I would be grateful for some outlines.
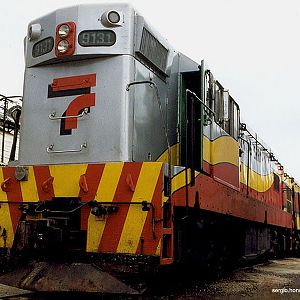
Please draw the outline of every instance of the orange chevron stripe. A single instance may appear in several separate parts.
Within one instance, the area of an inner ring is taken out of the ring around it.
[[[6,247],[11,248],[13,243],[14,235],[14,234],[11,215],[9,204],[1,204],[0,209],[0,235],[3,235],[0,239],[0,247]],[[3,201],[8,201],[6,192],[2,191],[2,189],[0,189],[0,200]],[[1,184],[4,180],[3,171],[3,167],[1,171],[0,169],[0,182]],[[6,231],[7,239],[5,242],[3,236],[4,230]]]
[[[34,166],[34,174],[36,181],[38,196],[38,197],[40,201],[51,200],[54,196],[54,192],[52,183],[50,181],[45,190],[42,188],[44,183],[48,180],[48,182],[51,176],[49,166]]]
[[[139,242],[137,249],[136,254],[157,255],[157,250],[162,232],[162,222],[156,223],[155,228],[155,234],[156,238],[154,239],[153,235],[152,226],[152,211],[150,210],[147,215],[147,216]],[[156,184],[156,187],[151,202],[155,208],[155,220],[162,220],[162,204],[161,206],[162,198],[161,190],[162,188],[162,173],[161,171]],[[143,237],[143,243],[140,241]]]
[[[39,197],[37,187],[35,175],[33,166],[29,166],[28,169],[28,180],[26,181],[20,181],[20,185],[23,199],[24,202],[37,202],[39,201]]]
[[[141,205],[130,205],[126,218],[126,219],[119,242],[117,250],[118,253],[136,253],[141,236],[144,225],[147,218],[148,212],[143,211]],[[144,162],[142,166],[132,199],[132,202],[136,202],[140,203],[143,201],[152,202],[154,193],[157,183],[158,179],[160,175],[162,167],[162,163],[158,162]]]
[[[129,208],[128,203],[123,205],[119,205],[119,209],[118,212],[107,217],[106,223],[99,247],[99,252],[110,252],[115,253],[117,249],[122,232],[123,228]],[[115,202],[130,202],[133,196],[133,192],[130,187],[127,183],[128,179],[127,179],[130,175],[133,186],[135,186],[139,176],[142,165],[142,163],[124,163],[124,166],[122,172],[115,195],[112,203]]]
[[[79,198],[80,196],[82,202],[86,202],[95,199],[97,190],[98,187],[102,176],[105,165],[103,164],[89,164],[86,171],[85,175],[87,183],[88,189],[87,193],[81,189],[79,194]],[[85,207],[81,209],[81,230],[87,230],[88,226],[88,220],[90,212],[90,208],[86,205]]]
[[[95,199],[99,202],[112,202],[114,198],[118,184],[122,171],[124,163],[107,163],[105,165],[101,180],[98,186],[97,193]],[[89,213],[88,225],[87,246],[87,252],[98,252],[99,247],[106,223],[107,217],[97,217]]]
[[[54,176],[53,187],[55,197],[78,197],[80,190],[79,183],[79,179],[81,175],[86,173],[87,168],[87,164],[81,164],[71,165],[66,164],[64,165],[49,165],[51,176]]]
[[[3,169],[2,167],[3,175],[3,179],[5,180],[9,180],[9,182],[7,186],[7,193],[6,191],[8,202],[21,201],[23,201],[22,193],[21,191],[20,182],[15,179],[15,167],[4,167]],[[20,210],[18,208],[19,204],[10,204],[9,206],[10,210],[11,218],[12,219],[13,231],[16,232],[17,225],[20,218],[21,214]]]

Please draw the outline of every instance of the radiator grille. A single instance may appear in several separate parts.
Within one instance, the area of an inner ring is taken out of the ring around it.
[[[147,59],[146,63],[150,62],[153,65],[161,71],[165,73],[167,63],[168,53],[168,49],[165,48],[148,30],[144,28],[143,30],[141,42],[139,52]]]

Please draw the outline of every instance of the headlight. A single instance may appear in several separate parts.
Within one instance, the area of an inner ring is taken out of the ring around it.
[[[67,40],[62,40],[58,43],[57,48],[57,49],[59,53],[63,53],[67,52],[69,48],[69,44]]]
[[[55,53],[56,57],[64,57],[73,55],[75,53],[76,43],[76,23],[72,22],[64,22],[62,23],[57,25],[56,28],[55,49]]]
[[[64,24],[60,26],[58,30],[58,33],[59,37],[64,38],[68,36],[70,32],[70,27],[68,25]]]

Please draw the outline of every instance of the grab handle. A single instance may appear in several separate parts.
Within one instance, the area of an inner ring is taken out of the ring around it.
[[[56,117],[56,113],[55,111],[51,114],[48,116],[50,120],[56,120],[65,119],[80,118],[87,114],[88,114],[88,108],[85,108],[81,113],[75,116],[66,116]]]
[[[54,148],[54,144],[49,145],[46,149],[47,153],[73,153],[80,152],[85,148],[87,148],[87,143],[85,142],[82,144],[81,144],[79,149],[75,149],[59,150],[53,150]]]

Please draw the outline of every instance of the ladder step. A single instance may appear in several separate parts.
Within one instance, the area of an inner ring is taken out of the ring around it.
[[[163,228],[162,233],[164,234],[168,234],[172,235],[173,231],[172,232],[172,228]]]

